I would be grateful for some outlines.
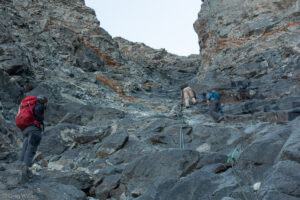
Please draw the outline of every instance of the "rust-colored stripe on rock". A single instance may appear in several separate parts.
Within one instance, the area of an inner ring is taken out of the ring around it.
[[[278,28],[272,32],[270,33],[265,33],[262,37],[264,38],[269,37],[282,31],[286,30],[291,27],[295,26],[300,25],[300,21],[296,22],[291,22],[287,24],[284,26]]]
[[[142,101],[131,96],[125,95],[123,95],[125,98],[131,101],[136,103],[141,102],[142,102]]]
[[[129,101],[137,102],[141,102],[141,101],[131,96],[126,95],[122,87],[115,81],[111,79],[108,79],[98,74],[96,76],[97,80],[98,80],[104,84],[106,86],[110,88],[115,92],[122,95],[125,98],[131,100]]]
[[[98,74],[96,76],[97,80],[99,80],[101,82],[106,86],[110,88],[114,91],[119,94],[124,94],[123,88],[120,87],[117,82],[111,79],[108,79]]]
[[[77,37],[80,41],[81,41],[87,46],[94,50],[99,57],[103,58],[105,62],[109,65],[114,66],[119,66],[119,64],[117,63],[106,54],[102,52],[96,47],[90,44],[85,38],[85,37],[76,32],[72,27],[72,26],[63,21],[61,21],[66,27],[67,28],[73,32]],[[102,34],[100,29],[98,27],[95,32],[100,35]],[[123,70],[122,67],[121,69]]]
[[[300,25],[300,21],[295,21],[297,22],[291,22],[283,26],[279,27],[275,30],[269,33],[265,33],[260,36],[253,36],[246,38],[229,38],[221,40],[218,41],[215,48],[211,49],[208,53],[203,54],[203,56],[206,62],[207,63],[202,72],[199,78],[199,82],[201,83],[205,77],[206,73],[207,72],[209,67],[209,63],[211,56],[215,54],[219,50],[225,47],[237,47],[242,45],[249,41],[252,41],[257,39],[270,37],[283,31],[287,30],[288,28]]]
[[[102,76],[99,74],[96,75],[97,80],[98,80],[102,83],[107,87],[111,89],[115,92],[121,95],[126,99],[127,99],[132,102],[139,103],[144,103],[144,106],[148,107],[154,110],[165,112],[167,111],[167,109],[154,106],[147,104],[145,102],[147,102],[147,101],[134,98],[134,97],[125,94],[125,93],[122,87],[115,81],[111,79],[107,79],[107,78]],[[159,104],[167,106],[171,106],[171,104],[165,104],[161,102],[148,102],[149,103],[155,104]],[[118,98],[114,98],[118,101],[122,103],[125,103],[122,99]]]
[[[161,88],[162,86],[150,83],[146,82],[144,82],[144,85],[151,87],[154,87]]]
[[[162,108],[156,107],[151,105],[145,104],[144,103],[145,106],[150,108],[154,110],[165,112],[168,110],[164,108]]]
[[[97,55],[104,59],[107,64],[113,66],[119,66],[116,62],[111,59],[108,55],[102,52],[94,46],[87,42],[88,41],[83,40],[85,45],[86,45],[95,51]]]
[[[299,25],[300,25],[300,21],[296,21],[298,22],[291,22],[283,26],[279,27],[275,30],[270,33],[264,33],[263,35],[259,36],[254,36],[247,38],[230,38],[222,40],[219,40],[216,47],[218,49],[221,47],[225,47],[238,46],[243,45],[245,42],[255,40],[257,39],[270,37],[281,32],[286,30],[291,27],[293,27]]]

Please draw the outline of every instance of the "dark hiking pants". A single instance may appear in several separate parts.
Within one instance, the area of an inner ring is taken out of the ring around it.
[[[27,165],[25,166],[31,167],[33,158],[36,152],[41,140],[41,129],[33,125],[32,125],[23,130],[22,134],[23,136],[23,145],[22,150],[20,154],[20,161],[24,162]]]
[[[218,119],[222,116],[219,112],[221,107],[220,100],[215,99],[215,100],[212,101],[209,108],[211,117],[216,121],[218,121]]]

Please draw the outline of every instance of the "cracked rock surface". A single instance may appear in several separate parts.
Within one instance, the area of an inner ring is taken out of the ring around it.
[[[203,3],[194,27],[199,38],[200,54],[186,57],[170,54],[164,49],[154,49],[142,43],[134,43],[122,38],[112,38],[100,25],[93,10],[85,6],[84,0],[22,0],[0,1],[0,200],[24,199],[33,200],[98,200],[126,200],[130,199],[149,200],[201,200],[242,200],[245,196],[249,199],[274,200],[300,200],[300,159],[299,155],[300,105],[300,25],[299,0],[208,0]],[[22,142],[21,134],[14,124],[14,117],[23,96],[46,94],[50,102],[45,117],[46,128],[33,167],[29,169],[17,161]],[[216,124],[210,116],[202,95],[206,90],[216,90],[220,93],[226,120]],[[180,86],[187,82],[196,91],[198,103],[180,112]],[[235,161],[234,166],[227,162],[234,152]],[[184,149],[180,149],[180,133],[183,134]],[[262,185],[254,192],[253,185],[259,181]]]

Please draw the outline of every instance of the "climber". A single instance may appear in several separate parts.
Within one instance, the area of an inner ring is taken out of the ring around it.
[[[218,92],[213,91],[211,92],[203,93],[203,97],[204,95],[206,98],[206,102],[209,106],[210,114],[215,121],[218,122],[222,121],[224,119],[224,115],[223,110],[221,106],[220,100],[220,96]]]
[[[19,111],[17,115],[15,120],[16,124],[22,132],[23,141],[23,145],[19,160],[25,163],[27,167],[32,167],[32,161],[35,154],[40,143],[42,136],[41,132],[44,131],[44,113],[47,107],[47,97],[43,95],[38,95],[37,97],[33,96],[30,96],[23,99],[19,108]]]
[[[187,84],[181,86],[181,107],[183,107],[183,97],[185,101],[185,105],[187,109],[188,108],[190,107],[189,102],[190,98],[192,99],[192,103],[195,105],[197,103],[196,98],[196,94],[194,90],[190,88]]]

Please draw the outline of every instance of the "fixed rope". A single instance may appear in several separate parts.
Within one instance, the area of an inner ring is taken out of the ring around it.
[[[181,113],[177,114],[177,118],[180,120],[181,120],[180,126],[179,137],[179,143],[180,147],[179,148],[183,150],[184,150],[184,142],[183,127],[184,122],[183,118],[182,109],[182,104],[180,108],[180,112]]]
[[[183,129],[183,125],[184,121],[183,120],[183,116],[182,118],[180,130],[180,147],[183,151],[184,149],[184,140]]]
[[[239,178],[234,168],[234,162],[236,161],[235,154],[238,153],[238,158],[240,155],[240,153],[238,149],[236,148],[235,148],[231,155],[231,156],[228,157],[227,162],[228,163],[230,163],[232,168],[233,173],[237,181],[243,196],[245,200],[248,200],[246,195],[243,190],[239,180]]]

